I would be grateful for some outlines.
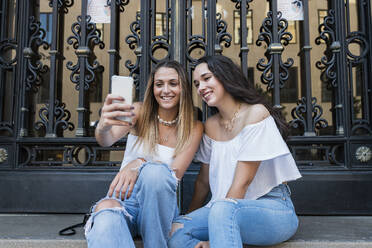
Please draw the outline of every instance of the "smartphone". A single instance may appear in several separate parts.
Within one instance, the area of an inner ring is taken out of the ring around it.
[[[122,76],[113,75],[111,79],[111,93],[114,94],[118,95],[124,98],[126,104],[132,105],[133,101],[133,97],[134,81],[132,77]],[[132,117],[129,117],[124,116],[116,118],[119,120],[130,122],[132,121]]]

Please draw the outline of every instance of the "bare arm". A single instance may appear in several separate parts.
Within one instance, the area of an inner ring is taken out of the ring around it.
[[[209,182],[209,165],[205,164],[202,164],[198,175],[196,180],[194,184],[194,190],[191,202],[189,208],[187,212],[190,212],[199,208],[202,206],[208,194],[210,189]]]
[[[240,199],[244,198],[244,197],[249,185],[251,184],[260,164],[260,161],[239,161],[236,168],[232,185],[231,185],[229,190],[226,196],[228,198],[233,198]]]
[[[128,133],[133,126],[134,126],[137,119],[141,103],[134,103],[133,105],[129,105],[125,103],[124,99],[116,95],[110,94],[106,98],[103,106],[100,120],[95,131],[95,136],[98,143],[102,146],[110,146]],[[126,116],[133,117],[132,123],[115,119],[115,117]],[[112,102],[115,100],[123,102]]]
[[[192,161],[193,158],[199,146],[203,132],[203,124],[197,120],[196,124],[193,129],[191,135],[191,139],[189,143],[181,153],[176,156],[172,164],[172,167],[176,174],[176,177],[180,179],[182,178],[185,172]]]

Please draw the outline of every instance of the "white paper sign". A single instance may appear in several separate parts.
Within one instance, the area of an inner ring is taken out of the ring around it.
[[[110,15],[111,13],[110,6],[107,5],[107,0],[88,0],[88,7],[87,14],[91,16],[91,22],[98,23],[110,23]]]
[[[277,0],[278,6],[278,12],[279,10],[282,14],[282,17],[286,19],[287,20],[292,21],[299,20],[303,20],[303,4],[302,0]]]

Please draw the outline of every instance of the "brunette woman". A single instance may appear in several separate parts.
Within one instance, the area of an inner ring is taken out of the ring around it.
[[[287,132],[287,126],[279,112],[272,108],[247,80],[241,70],[228,58],[224,56],[208,56],[199,60],[193,74],[194,78],[194,83],[200,96],[206,104],[218,111],[205,122],[205,134],[196,157],[203,163],[195,184],[195,189],[190,208],[190,213],[185,216],[178,217],[174,222],[172,230],[173,235],[168,244],[170,248],[195,247],[230,248],[241,247],[245,244],[254,245],[273,245],[287,240],[295,233],[298,226],[298,220],[290,196],[290,190],[286,182],[297,179],[301,177],[294,160],[283,138]],[[210,189],[213,196],[208,204],[200,209]]]

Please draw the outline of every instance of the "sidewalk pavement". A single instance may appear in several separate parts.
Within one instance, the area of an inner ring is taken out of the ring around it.
[[[84,233],[82,228],[76,228],[77,234],[70,236],[59,236],[58,231],[68,226],[82,222],[84,215],[60,214],[0,214],[0,248],[86,248],[86,243],[84,237]],[[271,247],[280,248],[372,248],[372,216],[302,216],[300,219],[300,225],[297,233],[292,239],[282,244]],[[141,241],[136,241],[136,248],[143,248]]]

